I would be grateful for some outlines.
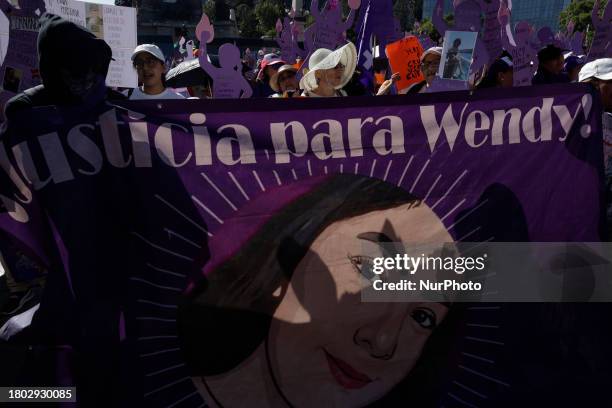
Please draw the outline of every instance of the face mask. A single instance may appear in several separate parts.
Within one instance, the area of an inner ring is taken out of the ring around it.
[[[75,75],[66,70],[61,70],[60,73],[63,85],[67,93],[70,95],[71,99],[81,102],[94,102],[100,99],[104,94],[106,90],[103,76],[90,70],[85,75]]]

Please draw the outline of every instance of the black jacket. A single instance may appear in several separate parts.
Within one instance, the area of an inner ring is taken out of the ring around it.
[[[103,81],[106,77],[112,56],[112,50],[105,41],[98,38],[88,30],[56,15],[45,13],[40,20],[40,29],[37,42],[39,69],[43,84],[29,89],[10,99],[5,106],[5,117],[8,121],[16,112],[39,106],[81,104],[83,100],[71,94],[67,85],[60,72],[61,68],[75,75],[95,72]],[[106,94],[101,98],[122,99],[122,95],[117,92],[107,90]]]
[[[548,84],[567,83],[571,82],[568,76],[564,73],[556,74],[551,73],[544,68],[540,67],[532,79],[532,85]]]

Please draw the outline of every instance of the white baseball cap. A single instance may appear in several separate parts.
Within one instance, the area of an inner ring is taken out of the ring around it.
[[[582,82],[587,80],[591,78],[595,78],[603,81],[612,80],[612,58],[602,58],[588,63],[583,66],[579,74],[579,81]]]
[[[141,44],[136,47],[132,54],[131,59],[133,62],[137,54],[144,52],[148,53],[152,55],[156,58],[165,63],[165,58],[163,53],[160,48],[156,45],[152,44]]]

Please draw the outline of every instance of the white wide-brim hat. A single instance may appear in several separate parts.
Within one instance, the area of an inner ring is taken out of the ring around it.
[[[309,60],[309,72],[305,74],[300,81],[300,88],[309,91],[317,88],[315,71],[321,70],[334,69],[340,62],[345,67],[341,83],[335,89],[342,89],[351,79],[355,70],[357,62],[357,52],[353,43],[349,43],[333,51],[324,48],[318,49],[312,54]]]
[[[591,78],[594,78],[605,81],[612,80],[612,58],[602,58],[590,62],[583,66],[579,74],[579,82],[585,81]]]

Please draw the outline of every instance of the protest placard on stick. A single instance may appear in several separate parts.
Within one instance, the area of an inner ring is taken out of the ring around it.
[[[398,92],[407,89],[414,84],[423,81],[424,77],[420,67],[420,58],[423,52],[423,49],[417,37],[410,36],[403,39],[387,45],[386,49],[386,53],[393,72],[400,73],[400,79],[396,84]]]

